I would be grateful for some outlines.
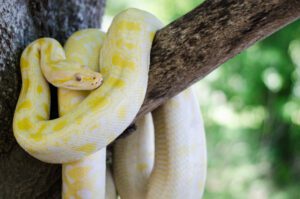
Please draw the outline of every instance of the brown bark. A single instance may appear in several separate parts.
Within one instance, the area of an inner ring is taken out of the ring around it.
[[[272,0],[268,1],[258,0],[208,0],[201,6],[157,32],[151,55],[151,63],[147,96],[144,104],[140,112],[140,116],[153,109],[170,97],[181,91],[194,82],[203,77],[222,63],[257,41],[296,19],[300,16],[300,2],[296,0]],[[59,198],[61,190],[60,166],[56,165],[45,164],[29,156],[18,146],[13,137],[11,125],[16,102],[20,90],[19,57],[22,50],[29,42],[41,36],[51,36],[63,42],[73,32],[78,29],[90,27],[99,27],[104,5],[104,0],[63,0],[59,1],[15,0],[8,1],[0,0],[0,109],[0,198]]]
[[[157,32],[152,48],[151,55],[151,62],[147,95],[139,114],[142,115],[154,109],[167,99],[179,93],[190,85],[204,77],[227,60],[239,53],[246,48],[300,17],[300,0],[295,0],[208,0],[187,14]]]

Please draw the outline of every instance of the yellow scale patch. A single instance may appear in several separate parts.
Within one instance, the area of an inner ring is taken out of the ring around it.
[[[26,108],[29,109],[33,106],[32,105],[31,101],[27,100],[25,101],[20,104],[19,105],[17,109],[17,111],[21,111],[19,110],[24,109]]]
[[[75,181],[77,181],[81,179],[86,176],[90,172],[92,168],[88,166],[85,167],[83,166],[79,167],[77,167],[67,170],[67,171],[66,175]]]
[[[23,92],[26,92],[28,89],[30,84],[30,80],[28,79],[24,79],[22,83],[22,88]]]
[[[103,68],[102,66],[100,72],[104,75],[108,75],[109,73],[109,67],[105,66]]]
[[[62,79],[62,78],[51,81],[55,84],[62,84],[70,80],[72,80],[72,78],[70,77],[66,77],[68,78]]]
[[[24,69],[29,67],[29,61],[27,59],[23,58],[21,60],[21,67],[24,68]]]
[[[32,122],[27,118],[23,118],[22,120],[18,121],[17,125],[20,130],[25,130],[23,131],[31,129],[33,126]]]
[[[92,143],[87,143],[89,144],[86,144],[76,148],[74,149],[77,151],[88,153],[92,153],[92,152],[96,151],[96,145]]]
[[[54,132],[55,131],[58,131],[62,129],[67,125],[67,121],[63,120],[61,121],[53,127]]]
[[[121,88],[125,86],[126,84],[124,80],[112,77],[108,77],[110,78],[106,80],[106,83],[114,87]]]
[[[141,24],[137,22],[121,21],[117,24],[117,28],[120,30],[125,30],[136,31],[140,31],[141,29]]]
[[[41,115],[38,115],[36,116],[37,120],[46,120],[47,118],[46,117]]]
[[[47,113],[49,113],[49,105],[45,103],[44,102],[43,107],[44,111]]]
[[[128,61],[124,59],[118,54],[114,54],[112,57],[112,64],[116,66],[121,66],[119,67],[127,68],[131,70],[134,70],[135,68],[135,63],[132,61]]]
[[[150,35],[150,40],[153,41],[155,34],[155,32],[150,32],[149,37]]]
[[[92,99],[88,102],[89,106],[93,109],[91,110],[99,110],[104,107],[108,104],[108,101],[106,97],[100,96],[102,97],[96,97]]]
[[[81,167],[76,167],[67,170],[65,176],[64,175],[64,180],[66,188],[66,193],[64,193],[64,198],[69,199],[81,199],[83,198],[78,195],[78,191],[91,187],[94,182],[93,181],[82,183],[81,180],[82,180],[91,172],[92,168],[89,166],[79,166]],[[71,180],[67,179],[69,178],[73,179]]]
[[[75,120],[77,124],[81,124],[82,120],[83,122],[83,117],[77,117]]]
[[[126,116],[126,108],[124,107],[120,107],[118,111],[118,116],[120,119],[124,119]]]
[[[42,85],[38,85],[37,88],[37,93],[40,94],[43,92],[43,86]]]
[[[45,59],[50,60],[51,60],[53,49],[53,47],[50,43],[50,46],[49,44],[45,50],[45,54],[47,58]]]

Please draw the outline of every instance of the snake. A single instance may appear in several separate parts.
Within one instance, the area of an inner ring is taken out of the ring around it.
[[[180,199],[185,198],[190,199],[201,198],[203,194],[205,185],[207,161],[205,134],[204,126],[199,106],[194,92],[192,88],[188,88],[153,111],[137,121],[137,132],[134,133],[122,139],[117,139],[114,145],[113,165],[116,187],[122,199]]]
[[[126,137],[118,139],[114,144],[113,163],[113,171],[106,167],[105,161],[106,153],[106,146],[116,139],[131,123],[137,114],[143,102],[147,88],[151,46],[156,31],[162,27],[162,23],[150,13],[137,9],[130,8],[122,12],[115,17],[106,34],[96,29],[87,29],[76,32],[67,41],[64,50],[58,42],[53,39],[47,38],[38,39],[26,47],[21,56],[22,87],[14,115],[13,128],[15,138],[22,148],[35,158],[48,163],[63,163],[63,198],[100,198],[112,199],[117,197],[116,190],[122,199],[145,198],[149,199],[188,198],[199,198],[203,193],[206,175],[206,150],[204,130],[199,107],[191,88],[171,99],[154,111],[137,120],[137,131]],[[49,120],[50,100],[50,94],[48,82],[58,87],[59,109],[60,118]]]
[[[62,163],[76,161],[105,147],[121,134],[133,120],[140,108],[144,99],[148,81],[148,75],[151,45],[155,31],[161,26],[161,22],[156,19],[152,14],[135,9],[130,9],[120,13],[114,20],[107,33],[100,52],[100,59],[99,63],[103,81],[102,85],[90,93],[76,108],[60,117],[49,121],[49,87],[42,73],[40,62],[43,54],[51,54],[43,57],[52,59],[56,62],[57,57],[60,58],[57,54],[57,50],[51,47],[49,53],[43,48],[34,47],[37,45],[29,45],[22,54],[21,61],[22,89],[19,96],[13,121],[13,127],[14,135],[18,143],[32,156],[42,161],[52,163]],[[59,73],[55,75],[59,77]]]

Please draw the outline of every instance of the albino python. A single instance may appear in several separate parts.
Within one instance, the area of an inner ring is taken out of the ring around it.
[[[143,102],[147,86],[151,44],[156,31],[163,26],[161,22],[147,12],[136,9],[128,9],[115,17],[106,35],[96,29],[89,29],[76,32],[68,39],[64,51],[56,40],[48,38],[39,39],[29,45],[24,51],[21,57],[22,88],[15,112],[13,124],[14,134],[18,142],[28,153],[42,161],[53,163],[63,163],[63,198],[116,198],[115,184],[118,193],[122,199],[165,199],[200,198],[203,194],[206,172],[206,147],[204,130],[199,107],[191,89],[183,92],[160,107],[153,112],[153,121],[150,113],[137,121],[137,131],[125,138],[118,139],[114,145],[113,162],[113,176],[105,165],[106,151],[105,147],[118,137],[132,122]],[[60,118],[49,120],[50,95],[47,80],[58,88]],[[92,92],[74,90],[91,90],[95,88]],[[94,72],[100,70],[101,74]]]

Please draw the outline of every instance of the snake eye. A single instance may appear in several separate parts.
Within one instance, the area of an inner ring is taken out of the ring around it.
[[[80,74],[75,74],[75,80],[79,82],[82,81],[82,78]]]

